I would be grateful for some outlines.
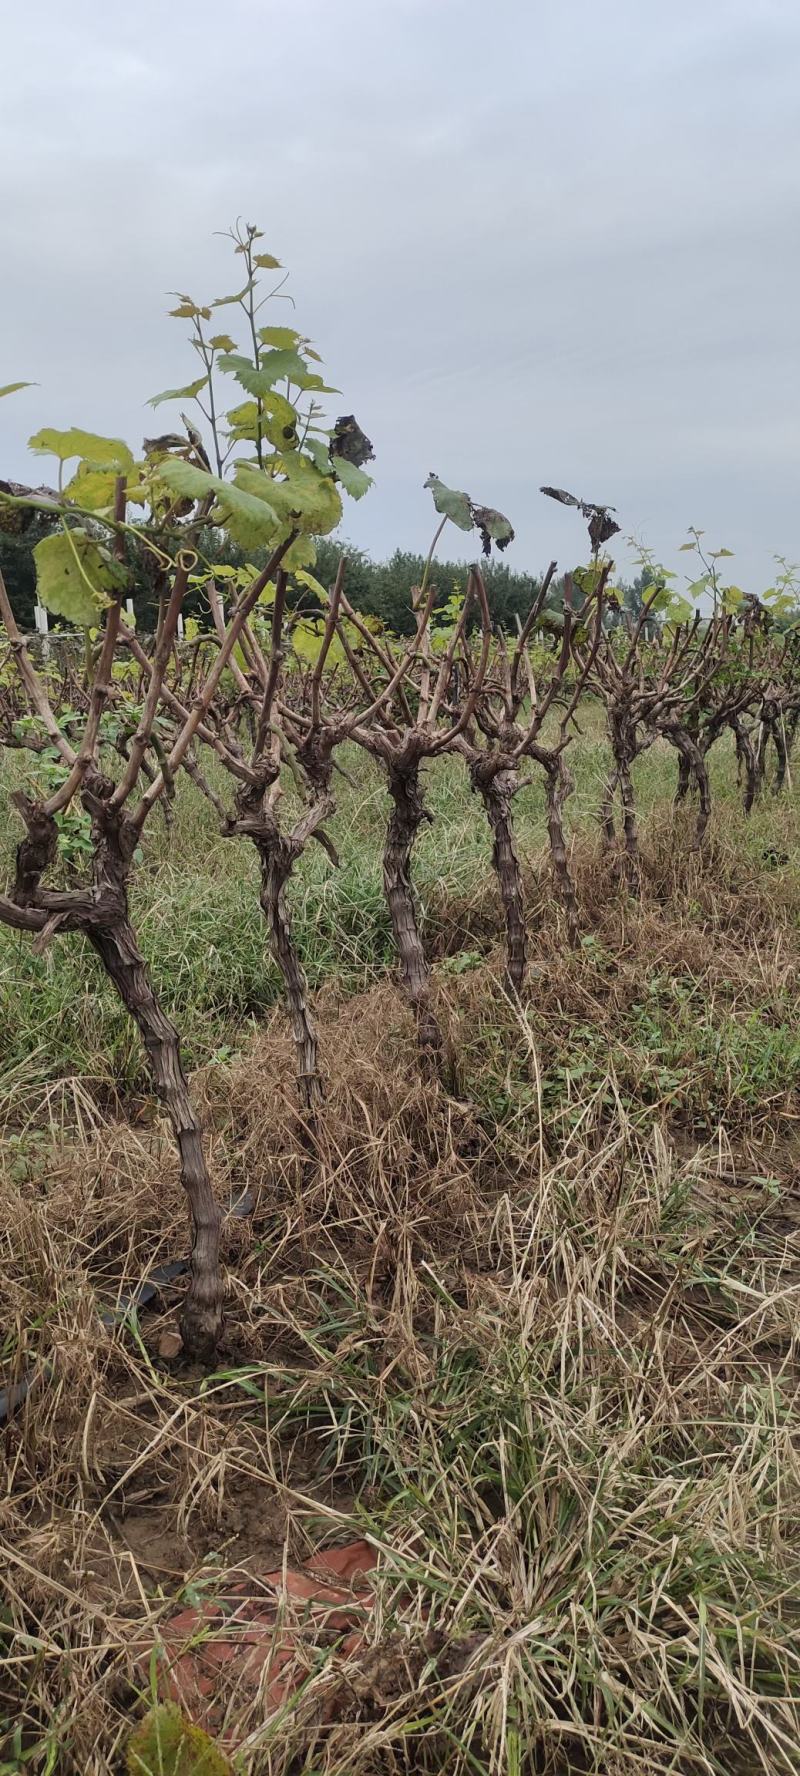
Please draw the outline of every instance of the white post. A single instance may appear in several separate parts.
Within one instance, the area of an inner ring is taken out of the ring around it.
[[[127,615],[130,621],[133,622],[135,614],[133,600],[132,598],[127,598],[125,607]]]
[[[49,658],[49,642],[47,638],[49,630],[48,615],[46,609],[37,601],[35,608],[35,617],[36,629],[43,639],[42,656],[45,659]]]
[[[184,620],[182,614],[179,613],[177,619],[177,636],[179,641],[184,640]]]

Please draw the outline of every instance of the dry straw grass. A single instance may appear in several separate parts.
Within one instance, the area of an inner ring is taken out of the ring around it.
[[[255,1193],[253,1222],[228,1221],[229,1323],[217,1373],[206,1378],[158,1355],[170,1304],[107,1329],[97,1316],[157,1262],[182,1254],[184,1218],[169,1141],[158,1123],[105,1120],[89,1100],[43,1107],[38,1085],[0,1147],[0,1287],[6,1304],[5,1374],[40,1366],[26,1406],[4,1432],[0,1717],[6,1716],[5,1768],[107,1776],[120,1769],[130,1721],[159,1687],[159,1629],[181,1598],[222,1593],[233,1575],[301,1561],[314,1545],[363,1534],[379,1552],[378,1603],[359,1654],[317,1644],[296,1699],[272,1715],[250,1690],[225,1696],[243,1773],[361,1776],[407,1771],[689,1776],[798,1770],[797,1341],[800,1262],[795,1208],[797,1083],[783,1078],[764,1113],[696,1050],[702,1089],[657,1084],[648,1103],[637,1094],[640,1008],[651,980],[689,983],[711,1026],[788,1003],[798,956],[790,890],[751,879],[737,858],[718,852],[711,877],[676,878],[673,847],[653,834],[643,905],[622,905],[588,848],[576,858],[591,942],[567,957],[552,918],[541,931],[530,999],[523,1008],[505,998],[492,950],[462,974],[442,963],[436,979],[459,1067],[456,1097],[419,1083],[409,1016],[388,984],[346,1001],[327,988],[318,999],[329,1097],[322,1155],[313,1168],[298,1138],[287,1033],[278,1017],[238,1061],[198,1076],[220,1196]]]

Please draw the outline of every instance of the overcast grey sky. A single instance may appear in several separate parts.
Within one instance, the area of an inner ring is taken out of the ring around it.
[[[203,299],[234,288],[224,243],[213,236],[239,214],[265,228],[265,244],[291,269],[298,323],[319,342],[327,371],[376,444],[375,489],[347,513],[346,536],[376,552],[427,545],[432,515],[421,485],[429,469],[508,512],[518,531],[508,562],[536,570],[555,552],[565,566],[581,556],[584,536],[576,517],[539,497],[543,480],[618,506],[622,522],[671,564],[689,523],[737,552],[732,577],[756,591],[770,582],[773,551],[800,558],[798,351],[800,272],[800,0],[491,0],[137,0],[135,7],[57,0],[11,7],[2,6],[0,383],[29,376],[42,386],[0,402],[0,474],[47,473],[24,447],[39,424],[79,424],[138,442],[154,423],[146,397],[195,373],[179,322],[167,319],[165,292],[179,287]]]

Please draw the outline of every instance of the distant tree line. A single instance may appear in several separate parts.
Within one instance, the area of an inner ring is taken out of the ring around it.
[[[409,633],[413,626],[410,592],[420,582],[425,568],[425,555],[397,548],[389,558],[377,562],[361,549],[348,546],[347,596],[356,610],[376,617],[396,634]],[[24,631],[33,631],[36,596],[34,546],[50,530],[47,520],[36,516],[20,535],[0,531],[0,566],[15,615]],[[496,624],[513,634],[517,618],[524,619],[542,580],[539,575],[512,569],[506,562],[486,561],[484,571],[490,611]],[[130,559],[132,595],[138,629],[146,633],[155,627],[157,609],[154,573],[145,551],[133,547]],[[434,576],[440,605],[445,603],[456,588],[464,590],[469,569],[465,561],[436,559]],[[245,554],[211,528],[200,539],[201,554],[208,563],[244,565]],[[325,587],[333,585],[343,545],[332,537],[318,541],[315,576]],[[630,585],[617,585],[621,608],[611,620],[623,620],[625,611],[636,620],[650,580],[648,568]],[[290,590],[290,605],[312,612],[318,603],[309,588],[296,584]],[[555,578],[546,604],[556,621],[563,605],[563,581]],[[206,612],[202,592],[186,597],[185,615],[202,617]],[[254,566],[263,566],[256,552]]]

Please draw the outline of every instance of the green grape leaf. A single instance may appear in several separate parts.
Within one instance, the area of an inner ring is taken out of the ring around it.
[[[212,492],[215,496],[214,520],[226,529],[229,535],[246,549],[273,542],[280,515],[270,502],[273,483],[257,470],[253,486],[246,489],[235,482],[227,481],[180,459],[168,459],[159,464],[159,477],[171,490],[186,498],[203,500]]]
[[[158,477],[171,490],[186,498],[203,499],[211,492],[224,492],[228,484],[208,471],[187,462],[183,459],[166,456],[159,461],[157,471]]]
[[[305,361],[298,351],[291,347],[272,349],[262,356],[260,362],[259,375],[269,378],[270,389],[278,382],[287,379],[291,382],[305,386],[307,371]]]
[[[79,458],[95,469],[115,470],[119,473],[132,469],[134,462],[132,453],[124,441],[98,436],[74,427],[64,432],[45,427],[29,439],[29,448],[36,453],[56,455],[62,462],[75,457]]]
[[[677,625],[691,621],[694,614],[692,605],[687,599],[673,593],[669,593],[662,608],[666,622]]]
[[[128,582],[125,568],[83,530],[75,528],[48,536],[38,543],[33,551],[36,570],[37,591],[40,601],[51,613],[83,627],[95,626],[109,600],[109,594],[119,596]]]
[[[254,287],[255,280],[251,279],[245,285],[242,290],[222,298],[215,299],[211,306],[215,308],[222,306],[230,305],[241,302],[250,292]]]
[[[36,386],[32,383],[27,381],[16,381],[0,387],[0,398],[4,397],[27,387]]]
[[[236,343],[228,333],[220,333],[210,337],[208,343],[210,347],[217,351],[232,352],[236,352]]]
[[[587,565],[580,566],[573,571],[573,581],[576,587],[587,597],[591,597],[595,592],[603,571],[598,563],[594,562]],[[609,588],[609,592],[613,592],[614,588]]]
[[[362,469],[348,462],[340,456],[333,456],[331,460],[333,469],[342,485],[350,496],[357,500],[363,497],[373,484],[373,478]]]
[[[287,378],[291,381],[302,383],[306,375],[305,363],[296,350],[275,350],[266,352],[257,369],[246,357],[239,354],[221,354],[218,360],[219,366],[224,372],[232,374],[248,393],[258,398],[263,397],[270,393],[276,383]]]
[[[254,256],[253,263],[261,269],[281,269],[281,263],[275,256],[269,253],[262,253]]]
[[[209,379],[206,373],[195,381],[184,387],[166,390],[154,397],[150,398],[147,404],[154,408],[169,400],[195,398],[207,384]]]
[[[332,464],[332,460],[328,444],[322,439],[308,436],[305,440],[303,447],[305,452],[313,461],[321,473],[329,475]]]
[[[267,477],[254,464],[240,463],[237,467],[237,483],[256,497],[267,497],[286,527],[310,535],[323,535],[336,528],[342,516],[341,499],[331,478],[320,475],[312,463],[295,452],[286,452],[282,461],[287,479],[278,481]]]
[[[281,349],[294,349],[301,337],[297,331],[289,327],[281,326],[267,326],[259,330],[258,337],[263,344]]]
[[[435,473],[431,472],[423,485],[431,491],[436,511],[448,518],[461,530],[468,531],[473,527],[471,504],[469,497],[465,492],[451,489],[445,485]]]

